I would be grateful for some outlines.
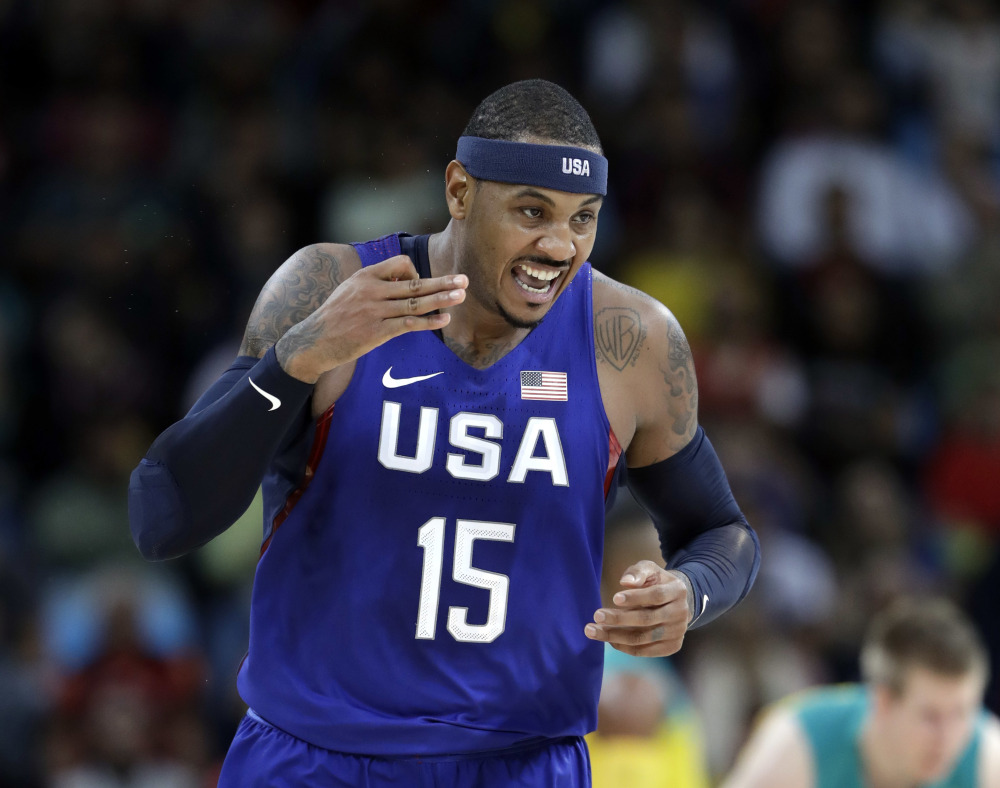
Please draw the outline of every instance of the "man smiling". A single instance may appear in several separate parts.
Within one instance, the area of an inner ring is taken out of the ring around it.
[[[396,234],[358,245],[318,244],[299,251],[271,276],[251,313],[239,358],[182,420],[161,434],[133,475],[129,496],[132,533],[143,555],[155,559],[180,555],[210,540],[238,517],[262,482],[265,502],[264,541],[255,580],[249,651],[237,678],[249,708],[224,764],[220,785],[589,785],[589,762],[582,736],[595,727],[604,641],[631,654],[660,657],[679,650],[688,627],[715,619],[748,593],[760,561],[757,540],[734,501],[718,458],[697,422],[697,388],[690,350],[673,315],[659,303],[594,271],[588,262],[607,185],[607,161],[587,112],[564,89],[539,79],[500,88],[476,109],[444,174],[450,223],[429,237]],[[605,505],[626,472],[630,487],[658,524],[667,569],[647,560],[628,568],[610,607],[600,607],[599,585]]]

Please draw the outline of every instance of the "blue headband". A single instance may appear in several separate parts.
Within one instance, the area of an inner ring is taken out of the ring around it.
[[[507,183],[531,185],[573,193],[606,195],[608,160],[602,156],[578,147],[514,142],[463,136],[458,139],[456,158],[472,176],[485,180]]]

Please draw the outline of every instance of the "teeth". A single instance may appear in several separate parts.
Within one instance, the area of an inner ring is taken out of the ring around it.
[[[543,287],[539,288],[531,287],[515,277],[515,282],[523,289],[528,292],[535,293],[543,293],[548,292],[551,287],[551,283],[546,283]]]
[[[561,271],[548,271],[535,269],[525,264],[520,264],[520,268],[533,277],[543,281],[549,281],[558,277],[561,273]]]

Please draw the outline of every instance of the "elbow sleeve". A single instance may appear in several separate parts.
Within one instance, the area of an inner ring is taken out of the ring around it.
[[[693,440],[678,454],[653,465],[628,469],[628,484],[637,501],[651,517],[659,534],[662,553],[668,568],[683,571],[691,581],[695,597],[695,609],[691,627],[708,623],[744,598],[755,580],[760,561],[760,542],[736,503],[718,456],[700,426]]]
[[[176,482],[165,465],[143,458],[131,474],[128,495],[129,521],[132,538],[143,557],[151,560],[168,557],[165,552],[170,534],[190,528],[190,515],[184,511],[184,504]]]
[[[190,413],[159,436],[131,476],[129,490],[129,517],[131,534],[141,553],[150,560],[175,557],[197,548],[227,528],[246,510],[279,446],[296,424],[301,424],[313,387],[286,374],[278,363],[273,348],[250,368],[241,363],[234,364],[192,409]]]
[[[686,547],[678,549],[667,566],[685,573],[691,582],[694,595],[694,616],[688,628],[695,628],[710,622],[734,606],[747,595],[756,577],[760,561],[760,545],[756,534],[746,521],[708,530],[694,539]]]

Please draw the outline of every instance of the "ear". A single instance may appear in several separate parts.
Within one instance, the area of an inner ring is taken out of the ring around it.
[[[473,179],[467,172],[462,164],[456,160],[452,160],[447,167],[445,175],[446,185],[446,200],[451,217],[458,220],[464,219],[468,214],[472,193],[474,192]]]

